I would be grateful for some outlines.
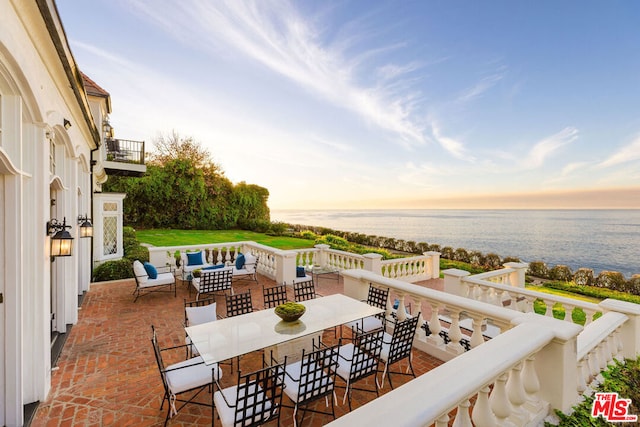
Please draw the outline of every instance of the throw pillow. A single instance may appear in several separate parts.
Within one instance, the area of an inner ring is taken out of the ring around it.
[[[187,266],[197,265],[201,265],[204,264],[201,251],[198,252],[190,253],[185,254],[187,255]]]
[[[157,269],[153,265],[146,261],[143,265],[146,272],[150,279],[157,279],[158,273],[157,274]]]
[[[307,277],[306,276],[305,267],[296,267],[296,277],[301,278]]]
[[[217,265],[209,266],[201,269],[204,271],[205,270],[211,270],[220,269],[226,266],[223,264],[219,264]]]
[[[244,255],[240,253],[236,258],[235,263],[236,269],[239,270],[243,269],[243,268],[245,264],[245,257]]]

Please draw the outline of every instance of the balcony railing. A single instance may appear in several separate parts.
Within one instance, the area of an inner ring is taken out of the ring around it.
[[[500,270],[473,276],[455,269],[445,271],[445,293],[406,282],[407,277],[425,275],[435,279],[439,273],[437,266],[438,253],[426,253],[414,260],[402,259],[398,264],[382,262],[377,254],[354,255],[332,250],[325,245],[297,251],[284,251],[252,242],[231,243],[176,247],[150,248],[150,260],[154,265],[173,264],[175,251],[206,249],[209,261],[230,263],[238,252],[250,251],[259,256],[259,272],[281,283],[294,276],[296,265],[334,266],[343,269],[344,294],[360,300],[365,299],[370,285],[387,288],[398,301],[397,310],[388,301],[387,316],[403,320],[406,316],[419,315],[419,324],[428,324],[428,328],[417,328],[414,347],[448,363],[440,366],[331,423],[336,426],[363,425],[448,426],[452,416],[456,426],[537,425],[555,409],[567,412],[589,391],[601,372],[615,359],[634,358],[640,353],[640,305],[614,300],[607,300],[593,304],[524,289],[525,264],[513,263]],[[586,326],[574,324],[569,314],[562,320],[553,318],[551,307],[562,305],[568,313],[578,308],[586,312]],[[533,313],[533,302],[536,298],[547,305],[545,316]],[[497,332],[488,338],[483,330],[490,327]],[[439,334],[445,327],[448,331],[446,340]],[[468,350],[460,343],[464,340],[469,343]],[[411,313],[404,311],[409,305]],[[403,408],[397,412],[390,408]]]
[[[108,139],[105,144],[106,152],[106,160],[116,162],[144,165],[145,149],[144,141],[137,141],[118,139]]]

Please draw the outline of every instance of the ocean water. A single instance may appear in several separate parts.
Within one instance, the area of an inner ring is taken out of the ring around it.
[[[597,275],[601,270],[619,271],[628,278],[635,274],[640,274],[640,210],[272,210],[270,220],[296,224],[322,226],[337,230],[354,232],[465,249],[516,257],[525,262],[543,261],[550,267],[560,264],[567,265],[574,271],[581,267],[592,268]]]

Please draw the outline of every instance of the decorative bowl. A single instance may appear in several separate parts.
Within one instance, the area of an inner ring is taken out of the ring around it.
[[[276,307],[274,311],[283,321],[288,322],[292,322],[297,320],[304,314],[306,310],[305,306],[299,303],[291,302],[287,302]]]

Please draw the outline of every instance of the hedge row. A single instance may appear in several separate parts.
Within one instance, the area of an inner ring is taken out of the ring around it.
[[[527,274],[537,277],[545,279],[568,282],[572,281],[579,286],[592,286],[600,288],[604,288],[616,291],[630,293],[636,295],[640,295],[640,274],[633,275],[628,281],[621,272],[607,271],[602,271],[595,277],[593,270],[588,268],[580,268],[574,272],[566,265],[557,265],[549,269],[542,260],[529,263]]]
[[[287,224],[288,230],[298,237],[316,239],[318,235],[323,236],[336,236],[357,244],[408,253],[419,254],[430,251],[440,252],[441,258],[470,264],[474,267],[482,268],[486,270],[494,270],[502,268],[503,264],[507,262],[520,262],[519,258],[513,257],[509,257],[501,258],[498,254],[492,253],[484,254],[479,251],[472,251],[462,248],[455,248],[448,246],[442,246],[438,244],[429,244],[424,242],[406,241],[405,240],[353,232],[341,231],[323,227],[294,224]],[[283,229],[283,226],[278,226],[279,231]]]

